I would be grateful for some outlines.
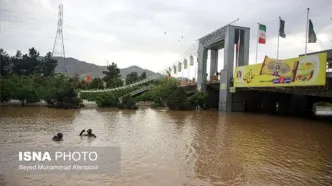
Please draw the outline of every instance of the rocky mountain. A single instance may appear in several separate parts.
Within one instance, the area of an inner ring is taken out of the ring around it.
[[[89,75],[93,78],[94,77],[101,77],[103,76],[102,71],[106,70],[106,66],[100,66],[83,61],[78,60],[74,58],[67,58],[65,59],[66,67],[66,74],[71,75],[79,74],[81,78],[85,78],[87,76],[85,75]],[[146,72],[147,77],[151,76],[156,74],[156,73],[147,69],[143,69],[137,66],[131,66],[126,68],[120,69],[120,71],[122,79],[125,79],[127,75],[128,74],[132,72],[137,72],[139,76],[141,73]],[[64,65],[60,63],[59,63],[55,70],[57,72],[64,73]]]

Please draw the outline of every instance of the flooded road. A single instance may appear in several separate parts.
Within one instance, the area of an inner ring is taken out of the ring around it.
[[[145,185],[177,186],[182,185],[332,185],[332,124],[296,118],[289,118],[241,113],[220,113],[213,111],[178,111],[154,110],[149,108],[132,111],[108,109],[59,110],[40,107],[5,107],[0,109],[0,143],[2,147],[13,147],[18,148],[36,145],[41,146],[104,146],[121,146],[121,174],[112,175],[102,174],[89,174],[81,175],[59,174],[55,175],[22,173],[0,175],[1,180],[0,184],[17,185],[128,185],[136,186]],[[82,129],[92,129],[97,136],[94,140],[82,140],[78,135]],[[50,139],[59,131],[63,132],[64,140],[59,144]]]

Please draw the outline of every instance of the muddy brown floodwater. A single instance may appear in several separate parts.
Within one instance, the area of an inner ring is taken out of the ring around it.
[[[65,140],[61,142],[61,146],[121,146],[121,173],[114,175],[87,174],[83,175],[61,174],[54,175],[21,173],[8,175],[4,174],[0,175],[1,180],[0,185],[112,185],[130,185],[134,186],[147,185],[175,186],[180,185],[308,185],[332,185],[332,124],[298,118],[290,118],[240,113],[220,113],[213,111],[177,111],[155,110],[147,108],[133,111],[106,109],[59,110],[40,107],[2,107],[0,111],[0,146],[13,146],[17,148],[35,145],[42,146],[55,146],[60,145],[51,140],[52,136],[59,131],[63,132]],[[98,136],[95,140],[83,141],[77,136],[83,128],[92,128],[94,133]],[[8,168],[18,168],[6,163],[6,168],[1,165],[1,169]]]

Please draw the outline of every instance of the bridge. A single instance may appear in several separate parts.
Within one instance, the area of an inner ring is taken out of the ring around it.
[[[138,94],[140,94],[144,92],[152,89],[153,87],[152,85],[148,85],[148,86],[143,87],[136,90],[125,95],[120,97],[119,100],[121,103],[122,101],[122,99],[127,96],[134,96]]]
[[[158,75],[155,75],[151,76],[139,81],[131,83],[131,84],[126,85],[118,87],[106,89],[87,90],[82,90],[79,92],[109,92],[125,89],[137,86],[138,85],[144,84],[149,82],[160,78],[161,76],[157,74]]]
[[[314,102],[321,101],[331,101],[332,93],[332,50],[323,51],[309,54],[306,56],[313,56],[320,53],[327,53],[324,79],[324,83],[308,85],[298,85],[291,86],[292,84],[287,85],[259,86],[241,86],[237,85],[237,77],[234,72],[251,67],[249,64],[249,48],[250,28],[230,25],[227,25],[199,39],[198,42],[182,55],[180,60],[158,72],[164,77],[167,75],[182,77],[181,83],[179,86],[184,88],[189,92],[197,90],[207,92],[209,96],[208,107],[217,108],[221,111],[228,112],[251,110],[249,111],[261,110],[265,111],[272,110],[276,110],[287,112],[292,106],[294,112],[303,112],[308,110]],[[105,92],[123,89],[146,83],[156,79],[160,78],[160,75],[156,75],[129,85],[110,89],[96,90],[85,90],[80,92]],[[218,50],[224,49],[224,57],[222,69],[216,76],[215,74],[218,68]],[[148,90],[144,88],[133,92],[128,95],[133,95],[138,92]],[[234,46],[240,41],[237,53],[234,50]],[[208,52],[210,55],[210,67],[208,70]],[[257,64],[259,69],[263,69],[263,64]],[[303,55],[299,55],[299,61],[303,60]],[[281,60],[274,62],[279,64]],[[194,67],[194,73],[191,72]]]

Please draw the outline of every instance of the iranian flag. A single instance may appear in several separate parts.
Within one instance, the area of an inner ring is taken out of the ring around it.
[[[258,43],[263,44],[267,43],[266,42],[266,26],[262,24],[259,24],[258,37],[259,35]]]

